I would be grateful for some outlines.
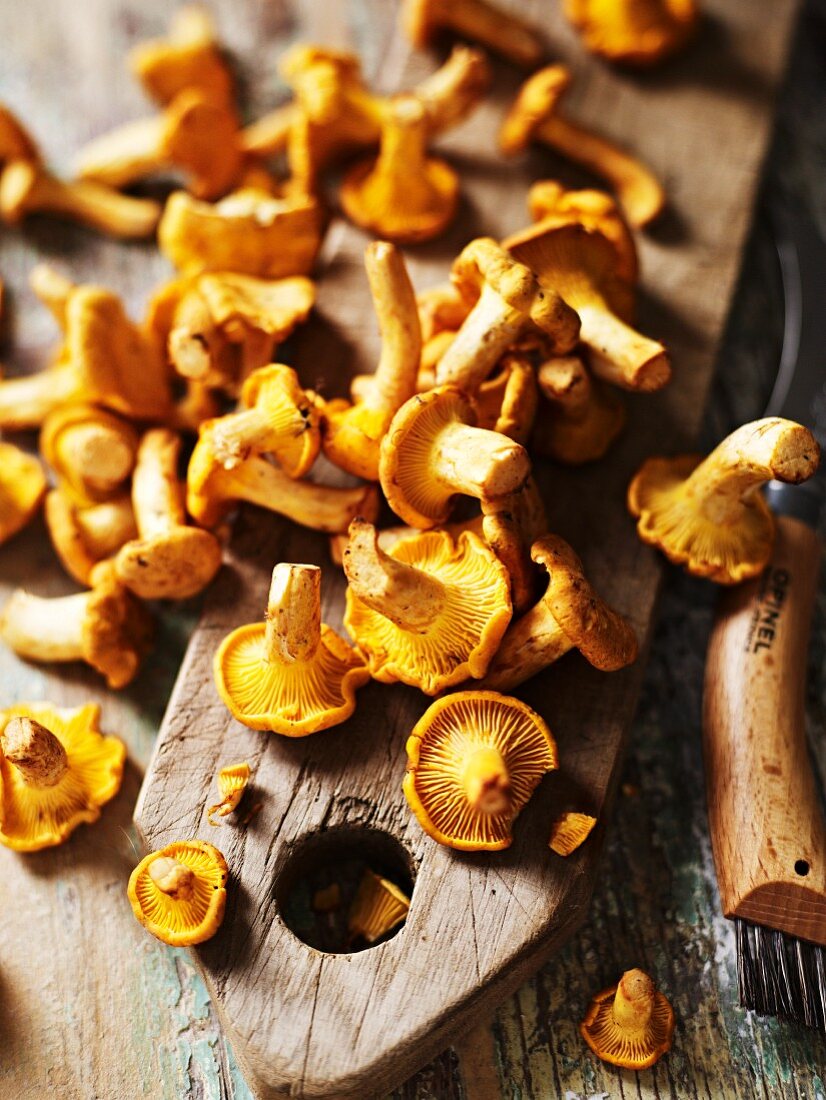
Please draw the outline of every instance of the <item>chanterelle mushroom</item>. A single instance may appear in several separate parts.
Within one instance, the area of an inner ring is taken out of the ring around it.
[[[681,49],[692,35],[699,20],[699,11],[696,0],[592,0],[564,0],[564,11],[570,21],[578,30],[587,49],[613,62],[635,67],[651,67]]]
[[[524,68],[534,68],[544,56],[544,48],[536,28],[520,18],[511,10],[505,12],[485,0],[405,0],[401,13],[401,20],[407,36],[414,46],[422,48],[427,46],[444,30],[478,41]]]
[[[214,817],[223,818],[232,813],[238,806],[248,785],[251,773],[250,766],[247,762],[243,762],[221,768],[218,775],[218,785],[221,798],[219,802],[209,807],[206,812],[209,823],[214,826],[218,826],[221,822],[213,820]]]
[[[500,149],[506,154],[513,154],[522,150],[532,141],[543,143],[607,181],[615,192],[631,225],[640,228],[654,220],[662,210],[665,200],[663,189],[650,170],[630,154],[610,141],[560,115],[558,105],[571,80],[571,73],[565,65],[553,65],[544,68],[529,78],[522,87],[501,128],[499,137]]]
[[[538,383],[545,402],[535,420],[531,446],[533,452],[570,465],[576,465],[597,460],[605,454],[624,426],[626,418],[624,403],[616,390],[591,377],[580,356],[550,358],[541,363],[537,372]]]
[[[351,524],[343,564],[348,581],[344,625],[367,658],[372,677],[388,684],[399,680],[419,688],[430,696],[469,677],[483,676],[512,616],[508,574],[493,552],[476,535],[466,532],[455,542],[446,531],[422,532],[394,543],[388,554],[379,548],[376,528],[360,519]]]
[[[13,592],[0,617],[0,636],[20,656],[39,662],[86,661],[105,677],[109,688],[118,689],[127,685],[137,673],[141,661],[149,647],[152,620],[144,606],[119,583],[109,562],[101,562],[91,573],[91,591],[58,598],[41,598],[18,588]]]
[[[212,845],[197,839],[174,842],[146,856],[135,868],[130,876],[127,893],[136,919],[154,936],[163,942],[178,947],[199,944],[213,937],[223,921],[226,900],[227,864],[221,852]]]
[[[512,824],[545,774],[557,767],[556,743],[546,723],[536,712],[519,700],[491,691],[466,691],[443,697],[432,704],[415,726],[407,742],[408,765],[404,780],[404,790],[408,803],[426,833],[441,844],[466,851],[494,851],[510,847]]]
[[[529,355],[513,351],[503,357],[495,374],[481,383],[474,396],[480,427],[498,432],[526,446],[531,433],[537,409],[538,399],[537,375]]]
[[[39,460],[7,442],[0,442],[0,544],[6,541],[28,524],[35,515],[46,492],[47,487],[45,473]]]
[[[204,8],[194,4],[188,4],[173,13],[167,37],[138,43],[130,52],[128,58],[129,67],[148,95],[162,106],[168,104],[182,91],[192,89],[216,103],[232,103],[233,81],[231,72],[222,55],[211,16]]]
[[[82,506],[62,487],[47,492],[44,504],[44,516],[53,546],[64,568],[71,577],[84,586],[90,585],[92,572],[97,563],[114,555],[127,542],[136,538],[138,534],[130,497],[128,493],[100,503]]]
[[[101,735],[98,726],[100,707],[93,703],[74,709],[63,709],[47,703],[17,704],[0,713],[0,843],[16,851],[29,852],[60,844],[82,823],[92,823],[100,817],[102,805],[115,796],[121,784],[126,754],[125,745],[117,738]]]
[[[556,535],[546,535],[534,543],[531,553],[533,560],[546,568],[549,575],[548,586],[544,595],[536,605],[511,624],[480,686],[508,692],[530,678],[573,648],[578,648],[591,664],[604,671],[613,671],[633,662],[637,655],[637,640],[628,622],[602,600],[588,582],[579,559],[569,545]]]
[[[304,736],[343,723],[355,710],[355,692],[370,679],[370,673],[358,653],[321,620],[321,571],[317,566],[280,563],[273,570],[265,622],[239,627],[225,638],[214,657],[214,678],[221,698],[237,720],[252,729],[266,730],[292,737]]]
[[[816,471],[819,461],[819,446],[808,429],[794,422],[774,417],[745,424],[725,439],[708,457],[685,455],[669,458],[656,457],[647,459],[630,484],[627,497],[629,510],[638,519],[637,530],[642,540],[658,547],[671,561],[683,565],[688,572],[724,584],[735,584],[761,573],[771,555],[775,529],[773,516],[758,489],[770,479],[794,483],[804,481]]]
[[[543,286],[529,268],[507,253],[492,239],[480,238],[469,243],[453,264],[451,276],[454,284],[465,299],[473,307],[437,366],[436,380],[439,385],[451,383],[472,393],[490,373],[502,354],[526,333],[542,334],[556,353],[564,354],[573,348],[578,338],[580,325],[577,315],[552,287]]]
[[[674,1012],[665,996],[657,991],[651,978],[638,968],[624,972],[619,983],[598,993],[593,999],[579,1030],[590,1049],[603,1061],[629,1069],[640,1070],[655,1064],[671,1047],[675,1021]]]
[[[89,504],[110,498],[119,492],[134,466],[138,443],[138,434],[128,422],[107,411],[87,404],[61,406],[53,411],[44,422],[40,435],[40,451],[57,476],[60,484],[81,504]]]
[[[392,882],[374,873],[368,868],[364,872],[348,914],[348,931],[351,941],[362,940],[371,946],[394,929],[405,920],[410,908],[410,899]]]

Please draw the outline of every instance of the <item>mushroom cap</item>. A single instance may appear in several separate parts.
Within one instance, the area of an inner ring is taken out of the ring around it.
[[[0,103],[0,167],[6,162],[20,160],[24,161],[39,162],[41,158],[38,148],[29,134],[14,114],[4,105]]]
[[[32,519],[45,495],[47,486],[45,473],[39,459],[2,440],[0,444],[0,545],[23,528]]]
[[[416,724],[406,744],[408,763],[403,786],[408,803],[424,831],[441,844],[467,851],[500,850],[511,846],[513,822],[545,774],[557,767],[557,749],[552,733],[543,719],[522,701],[496,692],[479,690],[456,693],[435,701]],[[505,762],[510,782],[508,808],[500,813],[479,811],[468,802],[463,783],[466,760],[473,751],[486,748],[497,749]]]
[[[251,771],[249,763],[245,761],[221,768],[218,775],[218,784],[221,800],[207,809],[207,816],[211,825],[217,825],[221,823],[213,821],[213,816],[226,817],[236,809],[241,800],[249,782]]]
[[[699,12],[696,0],[608,0],[564,0],[564,13],[580,33],[584,44],[588,50],[613,62],[634,67],[650,67],[681,49],[694,32],[699,20]]]
[[[582,813],[569,811],[562,814],[553,824],[549,843],[549,847],[558,855],[566,857],[583,844],[595,826],[597,821],[595,817]]]
[[[121,548],[115,560],[115,569],[119,582],[142,599],[186,599],[199,593],[211,582],[222,564],[222,547],[217,538],[210,532],[198,527],[180,525],[170,530],[147,538],[132,540]]]
[[[95,566],[91,576],[92,590],[90,594],[87,613],[83,623],[82,640],[84,659],[106,677],[108,687],[116,690],[126,686],[136,675],[143,658],[150,648],[153,624],[149,610],[118,581],[112,562],[104,561]]]
[[[406,919],[410,906],[410,900],[395,884],[366,868],[361,879],[348,915],[348,931],[353,939],[360,938],[372,945],[395,928]]]
[[[507,155],[518,153],[529,144],[537,127],[555,112],[562,97],[571,83],[572,74],[565,65],[555,64],[546,67],[535,73],[524,82],[499,131],[499,149]]]
[[[351,404],[343,399],[335,399],[325,403],[323,409],[323,450],[328,459],[340,468],[351,474],[369,481],[379,481],[380,446],[393,418],[393,412],[385,408],[377,408],[365,403]]]
[[[150,40],[138,44],[128,53],[129,68],[149,96],[162,106],[167,105],[182,91],[190,89],[217,103],[231,103],[233,94],[233,81],[231,73],[223,58],[209,17],[203,9],[184,6],[173,17],[168,37]]]
[[[509,354],[503,358],[496,374],[481,383],[475,395],[479,427],[496,431],[525,446],[533,427],[538,404],[538,391],[535,368],[527,355]]]
[[[189,188],[197,198],[208,200],[220,198],[232,188],[242,171],[243,160],[238,119],[234,109],[223,103],[212,101],[209,96],[195,89],[186,89],[177,95],[164,114],[162,135],[160,145],[161,154],[190,174]]]
[[[418,569],[443,585],[443,601],[436,619],[420,632],[410,632],[366,605],[347,587],[344,625],[368,661],[371,676],[384,683],[399,681],[417,687],[430,696],[464,680],[483,676],[512,617],[508,571],[489,548],[473,532],[463,532],[455,542],[446,530],[420,532],[399,540],[386,551],[390,557]]]
[[[300,385],[295,371],[290,367],[279,364],[271,364],[252,372],[245,381],[241,393],[241,407],[248,408],[261,405],[271,419],[272,435],[266,449],[275,455],[281,468],[291,477],[300,478],[309,471],[318,455],[321,442],[319,405]]]
[[[125,745],[117,738],[101,735],[98,726],[100,707],[96,704],[88,704],[76,709],[56,707],[48,703],[16,704],[0,714],[0,728],[4,728],[12,718],[30,718],[44,726],[58,739],[66,753],[67,769],[53,786],[38,787],[26,783],[19,770],[0,754],[0,843],[16,851],[31,852],[62,843],[79,824],[95,822],[100,817],[101,806],[115,796],[120,788],[126,755]]]
[[[673,1009],[664,995],[654,989],[651,979],[639,969],[625,972],[620,982],[598,993],[593,999],[579,1029],[582,1036],[589,1047],[601,1060],[627,1069],[640,1070],[655,1064],[671,1047],[675,1021]],[[651,1004],[651,1014],[645,1026],[629,1028],[620,1026],[613,1013],[615,997],[621,984],[630,1000],[643,1000]]]
[[[531,548],[531,557],[548,571],[549,580],[543,601],[549,608],[560,628],[592,665],[603,671],[613,671],[632,663],[636,658],[638,650],[637,639],[629,623],[618,613],[608,606],[586,578],[582,563],[571,547],[561,537],[548,534],[537,540]]]
[[[278,733],[291,737],[302,737],[344,722],[355,710],[355,692],[370,680],[370,674],[360,655],[328,626],[322,623],[320,644],[312,658],[285,663],[266,661],[265,623],[241,626],[232,632],[223,640],[214,657],[214,678],[220,696],[234,717],[248,728]]]
[[[222,923],[226,901],[227,864],[221,852],[211,844],[197,839],[172,842],[158,851],[150,853],[136,866],[130,877],[127,892],[135,917],[150,933],[163,942],[175,946],[190,946],[204,942],[215,934]],[[192,897],[184,899],[172,897],[161,890],[149,874],[152,863],[160,859],[171,859],[190,869],[194,876],[194,891]]]
[[[225,272],[203,275],[198,281],[198,291],[206,302],[213,321],[218,327],[230,329],[233,324],[243,323],[268,334],[278,343],[287,339],[297,325],[305,321],[315,301],[315,286],[311,280],[300,275],[277,280],[257,278],[253,276]]]

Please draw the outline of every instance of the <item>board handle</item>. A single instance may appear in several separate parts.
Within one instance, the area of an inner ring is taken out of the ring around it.
[[[772,560],[760,578],[722,592],[712,632],[705,669],[703,743],[710,831],[723,912],[821,944],[826,944],[826,833],[806,741],[804,703],[808,640],[820,569],[821,544],[815,532],[800,520],[780,515]]]

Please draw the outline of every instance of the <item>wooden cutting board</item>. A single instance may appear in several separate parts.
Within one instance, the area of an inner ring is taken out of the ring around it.
[[[147,848],[196,835],[221,847],[232,869],[226,918],[218,935],[195,953],[249,1082],[261,1096],[366,1097],[390,1089],[487,1013],[542,963],[585,920],[605,823],[645,662],[606,676],[571,654],[518,693],[546,717],[560,745],[561,770],[546,779],[517,823],[513,847],[502,854],[460,854],[435,845],[411,818],[402,793],[406,736],[430,701],[408,687],[371,684],[360,693],[357,712],[347,724],[300,741],[251,732],[230,719],[211,681],[213,652],[230,628],[262,618],[272,565],[281,560],[322,563],[325,620],[340,627],[344,578],[329,562],[325,539],[256,510],[244,509],[236,525],[230,553],[190,645],[136,809],[136,824]],[[569,113],[637,150],[667,184],[670,211],[641,243],[643,277],[639,327],[668,344],[674,362],[674,382],[659,395],[629,398],[629,428],[605,461],[576,471],[543,464],[536,472],[547,501],[550,525],[577,548],[596,587],[634,622],[645,654],[660,575],[657,557],[638,542],[624,505],[625,486],[646,454],[685,448],[696,434],[742,252],[771,125],[773,97],[786,55],[796,4],[787,0],[755,9],[750,0],[713,0],[697,44],[658,73],[636,76],[617,73],[584,54],[556,8],[536,2],[518,8],[541,19],[555,55],[567,58],[577,72]],[[553,176],[584,182],[548,152],[537,151],[519,162],[504,162],[495,151],[497,125],[519,82],[504,66],[485,105],[442,145],[463,176],[464,200],[460,219],[445,238],[408,251],[410,270],[419,289],[445,279],[452,258],[473,235],[503,236],[526,222],[525,192],[532,179]],[[284,900],[290,883],[324,854],[334,860],[366,855],[386,864],[401,860],[415,882],[409,918],[398,936],[359,954],[331,954],[308,947],[284,923]],[[349,226],[335,224],[324,248],[317,315],[291,350],[305,380],[331,393],[345,392],[350,373],[375,366],[378,342],[361,260],[365,237]],[[244,758],[250,762],[259,814],[245,827],[210,828],[205,817],[219,767]],[[546,848],[550,822],[565,807],[598,815],[601,826],[584,847],[564,861]],[[397,34],[383,66],[385,89],[408,87],[434,66],[431,57],[411,53]]]

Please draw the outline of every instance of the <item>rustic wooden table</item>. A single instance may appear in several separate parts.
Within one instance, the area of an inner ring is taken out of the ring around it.
[[[826,1086],[825,1040],[778,1021],[758,1021],[737,1009],[733,934],[719,911],[706,825],[699,734],[703,654],[715,596],[708,586],[672,574],[666,584],[659,624],[590,921],[568,946],[496,1014],[396,1093],[411,1100],[460,1098],[711,1097],[823,1097]],[[159,647],[135,686],[104,703],[104,726],[129,742],[131,763],[122,792],[98,824],[58,851],[24,859],[0,850],[0,1095],[30,1100],[59,1095],[60,1100],[251,1097],[187,953],[168,949],[146,936],[131,918],[123,887],[136,855],[130,817],[140,778],[194,618],[195,607],[164,616]],[[67,167],[78,144],[108,125],[146,110],[121,64],[127,43],[162,29],[170,7],[162,0],[133,4],[111,0],[84,0],[82,7],[49,0],[0,3],[0,99],[21,110],[57,165]],[[76,277],[106,282],[122,292],[137,314],[149,271],[162,280],[166,265],[148,249],[127,249],[45,222],[0,241],[0,269],[14,292],[7,359],[17,370],[39,361],[54,337],[48,318],[34,312],[24,284],[35,253],[65,264]],[[708,441],[760,412],[777,352],[778,309],[770,240],[760,220],[746,260],[707,426]],[[647,968],[671,997],[679,1019],[674,1051],[655,1070],[638,1076],[604,1066],[586,1053],[575,1028],[591,994],[633,964]],[[768,181],[795,187],[826,224],[826,10],[810,5],[804,14],[783,99]],[[250,114],[274,103],[280,93],[274,62],[283,42],[295,34],[287,2],[249,0],[216,5],[224,38],[248,62]],[[357,42],[369,74],[380,64],[393,11],[377,0],[342,5],[316,4],[303,36]],[[0,650],[0,705],[50,696],[77,703],[98,690],[92,675],[50,676]],[[39,525],[0,550],[0,598],[17,583],[45,592],[67,591]],[[822,727],[826,689],[822,673],[826,644],[826,606],[816,616],[808,698],[812,732]],[[82,116],[68,115],[55,73],[73,73],[72,101],[88,105]],[[825,775],[826,747],[815,737],[811,747]]]

